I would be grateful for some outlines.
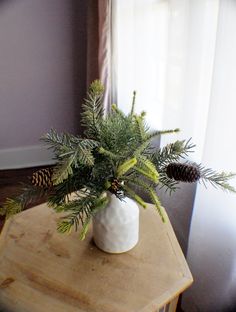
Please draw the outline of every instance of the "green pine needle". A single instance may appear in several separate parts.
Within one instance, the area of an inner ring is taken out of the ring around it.
[[[149,188],[149,191],[150,197],[152,200],[152,201],[156,208],[161,218],[164,223],[166,222],[165,214],[164,214],[162,205],[161,204],[160,200],[157,195],[155,190],[154,190],[151,188]]]
[[[136,167],[135,165],[134,170],[137,172],[141,175],[145,177],[151,181],[155,183],[159,182],[158,181],[158,175],[157,175],[149,170],[146,169],[148,168],[143,169],[145,168],[141,168],[137,166]]]
[[[122,176],[133,167],[136,165],[137,161],[136,157],[134,157],[132,158],[127,160],[118,167],[117,172],[117,177],[121,177]]]
[[[133,91],[133,96],[131,110],[130,115],[133,116],[135,108],[136,96],[136,91]]]
[[[112,152],[107,150],[102,147],[100,147],[98,151],[99,153],[104,155],[105,156],[106,156],[113,160],[118,160],[120,155],[116,154],[115,154]]]
[[[26,209],[29,205],[33,203],[39,199],[46,198],[49,193],[49,191],[50,190],[39,187],[37,187],[31,184],[21,184],[21,187],[19,191],[19,195],[15,195],[15,196],[11,198],[7,198],[0,209],[0,215],[5,215],[7,219],[8,218],[15,214],[20,212]]]
[[[81,239],[79,240],[84,240],[88,231],[90,222],[91,222],[91,216],[88,216],[85,221],[82,227],[82,228],[79,238]]]
[[[181,130],[178,128],[174,129],[166,130],[157,131],[154,131],[148,134],[147,139],[150,140],[161,135],[168,134],[177,133]]]
[[[211,184],[213,187],[222,189],[222,190],[234,193],[236,193],[236,192],[235,188],[228,183],[229,180],[235,178],[236,174],[232,173],[221,172],[219,173],[215,171],[210,168],[205,168],[200,164],[201,165],[197,165],[200,171],[201,178],[200,179],[203,183],[205,187],[207,186],[206,184],[207,182]]]
[[[15,198],[7,198],[4,204],[4,205],[0,211],[1,211],[0,215],[5,215],[7,219],[12,216],[16,214],[17,213],[21,212],[23,209],[23,204],[19,199]]]
[[[139,196],[130,188],[126,185],[123,186],[123,187],[127,194],[129,196],[134,200],[141,206],[146,209],[147,207],[147,203],[145,203],[143,199]]]
[[[57,185],[61,183],[65,180],[68,179],[68,176],[73,174],[73,172],[72,165],[74,161],[75,155],[71,155],[70,157],[60,162],[57,166],[54,171],[52,180],[54,185]]]
[[[140,157],[139,159],[139,163],[141,163],[142,167],[145,168],[146,171],[150,173],[149,174],[153,177],[153,180],[156,184],[158,181],[159,177],[159,173],[158,173],[156,168],[154,164],[150,160],[145,157]]]

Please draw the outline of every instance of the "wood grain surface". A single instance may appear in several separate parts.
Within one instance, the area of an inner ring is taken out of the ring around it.
[[[56,222],[61,216],[57,214],[45,204],[43,204],[19,214],[7,221],[0,236],[0,309],[12,312],[111,312],[153,312],[176,297],[192,284],[192,277],[169,221],[163,224],[153,206],[149,205],[146,211],[141,209],[140,232],[140,240],[137,246],[129,252],[118,255],[107,254],[101,251],[93,244],[91,228],[84,242],[80,241],[76,232],[66,235],[56,233]]]

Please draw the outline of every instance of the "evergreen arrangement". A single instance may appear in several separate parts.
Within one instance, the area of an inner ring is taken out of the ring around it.
[[[8,217],[25,209],[32,200],[39,197],[47,196],[49,205],[57,212],[65,212],[64,217],[58,222],[58,231],[63,233],[70,232],[72,228],[80,229],[80,238],[84,240],[91,218],[100,210],[107,206],[109,200],[108,191],[116,195],[121,201],[127,196],[131,198],[145,209],[147,205],[139,195],[139,190],[146,193],[164,222],[165,218],[162,212],[162,206],[156,191],[157,186],[171,192],[176,190],[180,181],[190,183],[198,181],[207,182],[224,190],[235,192],[234,188],[227,182],[235,175],[231,173],[219,173],[204,167],[200,164],[191,163],[186,160],[187,156],[193,150],[194,146],[190,141],[177,141],[162,148],[156,148],[151,144],[154,138],[165,134],[178,132],[179,129],[160,131],[150,131],[145,121],[145,111],[137,115],[134,110],[136,93],[134,92],[130,114],[126,115],[113,103],[111,113],[104,117],[102,101],[104,89],[100,81],[96,80],[91,85],[87,94],[87,98],[83,104],[82,123],[85,128],[83,137],[77,136],[67,133],[59,134],[53,129],[41,139],[53,150],[56,161],[56,167],[36,171],[27,185],[23,185],[21,193],[13,198],[8,198],[1,209],[0,213]],[[74,193],[73,198],[69,195]]]

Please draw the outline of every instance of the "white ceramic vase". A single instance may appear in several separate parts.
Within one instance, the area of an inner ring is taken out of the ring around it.
[[[137,204],[132,200],[126,197],[121,201],[113,194],[108,193],[109,198],[109,202],[107,207],[98,212],[93,219],[93,235],[94,241],[98,248],[106,252],[111,253],[122,253],[127,251],[133,248],[137,244],[139,237],[139,208]]]

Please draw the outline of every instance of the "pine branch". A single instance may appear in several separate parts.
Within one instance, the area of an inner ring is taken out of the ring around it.
[[[72,166],[75,161],[76,157],[76,154],[72,154],[69,158],[64,159],[58,163],[54,171],[53,178],[52,178],[54,186],[55,185],[57,185],[61,183],[65,180],[68,179],[69,175],[73,175],[73,171]]]
[[[73,174],[73,168],[78,168],[79,165],[89,166],[93,166],[94,162],[94,158],[92,153],[94,148],[99,144],[94,140],[86,139],[81,139],[72,135],[62,134],[58,135],[54,130],[51,130],[45,137],[44,141],[48,143],[54,150],[58,160],[58,162],[53,175],[53,181],[55,185],[62,183],[64,180],[68,179],[68,176]]]
[[[141,165],[141,169],[142,168],[147,172],[149,177],[153,177],[152,178],[151,180],[155,183],[157,183],[159,178],[159,174],[156,169],[155,165],[147,158],[143,156],[138,158],[138,165]]]
[[[84,175],[86,176],[87,174],[87,170],[84,170],[84,172],[81,168],[79,173],[77,170],[73,175],[68,176],[68,178],[61,183],[53,186],[53,191],[49,194],[48,198],[48,202],[49,206],[54,207],[58,205],[60,205],[68,201],[68,195],[72,193],[77,191],[83,189],[85,180]],[[80,172],[81,176],[79,178],[79,174]]]
[[[144,140],[133,152],[133,155],[137,157],[145,152],[146,149],[149,148],[150,142],[150,140],[146,140],[148,139]]]
[[[124,160],[132,156],[132,151],[136,148],[138,143],[136,139],[137,135],[134,128],[131,117],[122,116],[115,113],[104,119],[101,123],[100,141],[100,145],[106,150],[108,150],[113,153],[121,156]]]
[[[179,129],[169,130],[160,131],[156,131],[149,133],[142,129],[142,126],[144,128],[140,122],[140,125],[138,126],[139,132],[139,139],[140,137],[142,141],[141,142],[136,149],[133,154],[136,156],[137,156],[144,153],[150,146],[150,144],[151,140],[157,136],[160,136],[161,134],[170,133],[174,133],[179,131]],[[158,155],[160,159],[160,155],[156,154],[156,158],[157,160]],[[155,157],[152,158],[155,159]],[[140,139],[139,140],[140,142]]]
[[[118,167],[117,170],[116,175],[118,178],[122,176],[129,170],[135,166],[137,162],[137,160],[135,157],[127,160]]]
[[[106,156],[112,160],[118,160],[120,156],[120,155],[114,153],[105,149],[102,147],[100,147],[98,151],[99,153],[105,156]]]
[[[177,141],[173,143],[167,145],[161,149],[158,150],[151,155],[151,160],[155,165],[159,173],[163,171],[164,169],[169,163],[179,161],[180,159],[184,159],[192,150],[195,146],[195,145],[191,143],[191,139],[187,141],[183,140],[184,141]]]
[[[165,189],[165,192],[169,192],[170,195],[178,189],[179,189],[178,184],[180,183],[174,180],[175,179],[170,179],[166,174],[166,173],[161,172],[159,176],[159,185],[158,183],[159,189]]]
[[[84,240],[88,231],[90,222],[91,222],[92,217],[91,216],[87,216],[84,222],[82,229],[80,233],[80,240]]]
[[[157,195],[155,190],[151,188],[149,188],[149,193],[150,197],[158,212],[161,218],[164,223],[166,222],[165,215],[163,212],[163,208],[160,201],[159,197]]]
[[[75,229],[76,232],[80,226],[82,227],[80,235],[80,239],[83,240],[88,230],[89,225],[92,218],[97,212],[105,207],[108,203],[108,199],[105,194],[101,194],[96,196],[88,194],[86,197],[81,197],[77,199],[63,204],[54,208],[56,212],[72,212],[64,217],[58,223],[58,231],[62,233],[70,233],[73,226]]]
[[[148,170],[147,166],[144,170],[144,168],[137,167],[139,166],[134,166],[133,169],[142,176],[145,177],[151,181],[155,183],[159,182],[158,181],[158,175],[155,174],[149,170]]]
[[[81,120],[82,124],[85,128],[85,133],[88,138],[96,139],[99,137],[101,121],[103,114],[103,105],[102,101],[104,90],[104,88],[99,80],[95,80],[91,85],[88,91],[87,95],[87,99],[85,99],[85,103],[82,105],[83,109],[83,113],[81,114],[82,118]]]
[[[2,206],[1,209],[1,215],[5,215],[7,219],[8,218],[15,214],[20,212],[24,210],[32,203],[40,198],[44,198],[48,195],[50,191],[48,189],[44,189],[39,187],[36,187],[30,184],[22,184],[21,191],[20,189],[20,194],[15,196],[11,198],[7,198],[5,202]]]
[[[76,214],[72,214],[68,216],[67,215],[66,219],[58,222],[57,227],[58,232],[63,233],[68,233],[68,235],[71,231],[73,226],[74,227],[75,227],[76,231],[79,225],[79,220]]]
[[[129,196],[134,200],[141,206],[144,208],[147,208],[147,205],[142,198],[135,193],[135,191],[134,191],[126,185],[123,186],[123,187],[125,191],[128,196],[129,198]]]
[[[98,146],[98,142],[94,140],[90,139],[82,139],[78,137],[64,133],[58,134],[55,130],[51,129],[50,132],[45,135],[41,138],[44,142],[48,144],[49,148],[53,148],[54,152],[59,160],[73,156],[74,161],[76,161],[75,166],[79,162],[82,164],[90,166],[93,165],[94,159],[93,160],[92,150]]]
[[[50,147],[54,149],[54,152],[58,160],[58,162],[53,175],[53,183],[56,185],[61,183],[65,180],[68,179],[69,175],[73,175],[73,167],[78,168],[79,163],[83,165],[92,166],[94,163],[94,158],[92,154],[92,150],[97,146],[97,142],[93,140],[87,139],[81,139],[78,137],[72,135],[61,133],[63,134],[57,134],[57,132],[53,129],[43,137],[42,140],[47,143]]]
[[[148,194],[149,193],[149,189],[150,183],[148,183],[145,181],[136,176],[137,177],[133,176],[127,176],[123,177],[123,179],[127,184],[128,182],[128,187],[130,184],[136,186],[143,191]]]
[[[41,140],[45,142],[50,147],[48,148],[53,148],[61,153],[63,149],[67,149],[72,150],[79,145],[87,149],[92,149],[92,148],[97,146],[97,141],[92,139],[83,139],[74,135],[66,133],[62,133],[58,134],[55,129],[51,129],[48,133],[41,137]]]
[[[168,134],[177,133],[181,130],[179,128],[167,130],[154,131],[148,134],[147,139],[150,140],[161,135]]]
[[[89,149],[85,147],[86,142],[81,142],[81,143],[78,147],[76,152],[75,150],[75,156],[78,162],[82,165],[88,166],[92,167],[94,164],[94,158],[92,153],[92,149],[90,147]]]
[[[56,154],[56,156],[58,155],[62,155],[65,153],[73,151],[76,146],[82,141],[84,141],[84,140],[71,134],[65,133],[57,133],[55,129],[51,129],[50,131],[41,137],[41,140],[49,146],[49,148],[52,148]],[[88,140],[88,147],[92,147],[95,142],[92,140]]]
[[[146,139],[148,131],[148,129],[145,125],[144,122],[143,117],[145,113],[143,112],[140,116],[136,115],[134,115],[134,124],[137,134],[137,136],[138,142],[142,143]]]
[[[165,218],[165,214],[163,212],[163,208],[154,188],[151,185],[140,179],[130,178],[129,177],[124,179],[130,184],[137,186],[147,193],[150,199],[155,206],[163,222],[166,222]]]
[[[125,119],[126,117],[124,113],[118,108],[116,104],[112,104],[111,109],[112,109],[112,113],[115,114],[120,118]]]
[[[209,182],[213,187],[222,189],[222,190],[230,192],[236,193],[236,192],[235,188],[228,183],[228,181],[236,176],[236,174],[232,173],[227,173],[223,172],[219,173],[209,168],[205,168],[200,164],[201,165],[197,165],[200,171],[201,177],[200,179],[203,183],[206,188],[206,182]]]
[[[133,116],[135,108],[136,96],[136,91],[133,91],[133,96],[131,110],[130,115]]]
[[[70,135],[66,133],[58,134],[55,129],[51,129],[50,131],[41,137],[41,140],[46,143],[49,147],[49,148],[53,148],[55,153],[58,153],[67,152],[68,148],[69,150],[72,148],[71,143],[71,135]]]
[[[6,216],[7,219],[11,216],[16,214],[22,211],[23,210],[23,206],[21,201],[17,198],[7,198],[5,202],[1,208],[0,211],[0,215],[2,216]]]

